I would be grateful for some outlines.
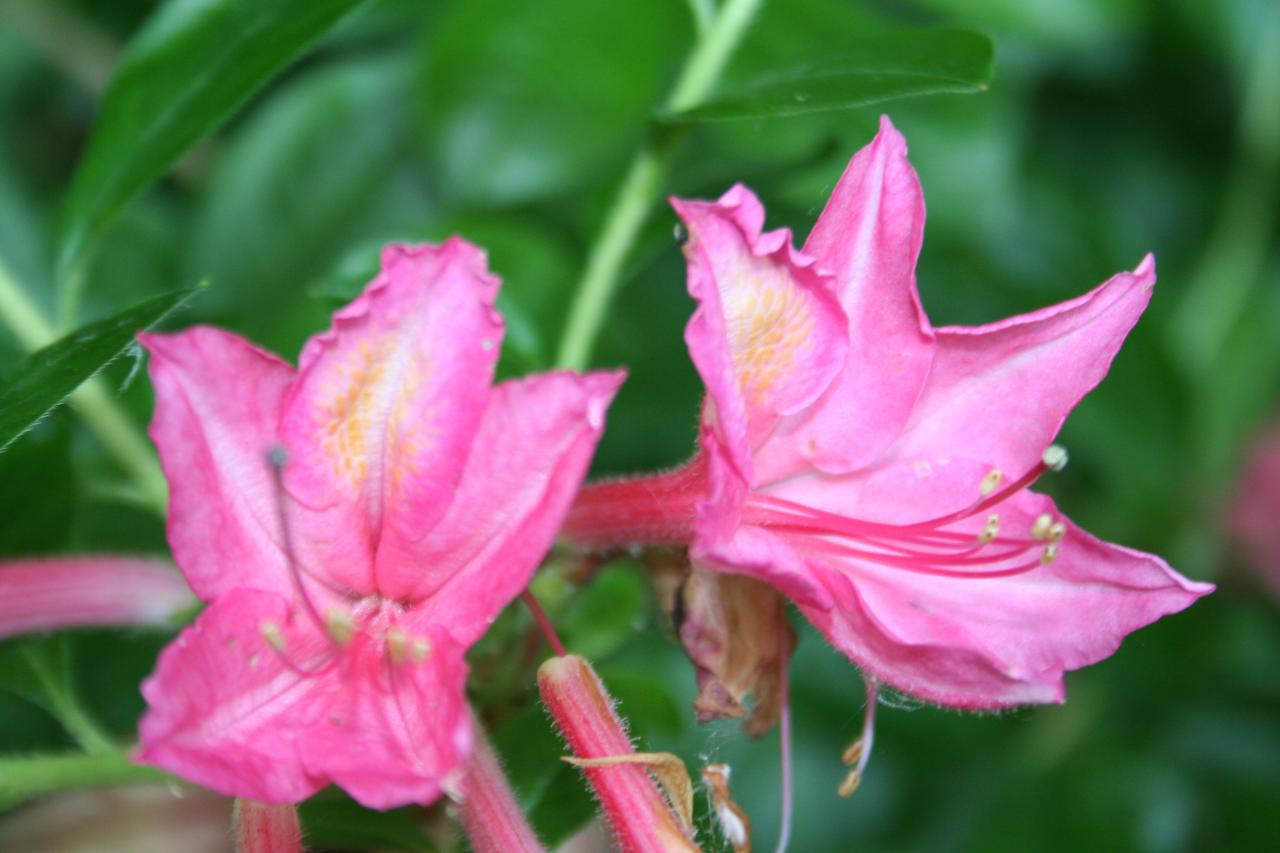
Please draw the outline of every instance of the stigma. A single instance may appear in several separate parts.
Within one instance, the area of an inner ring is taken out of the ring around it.
[[[983,579],[1017,576],[1051,564],[1058,559],[1068,531],[1064,522],[1048,512],[1038,515],[1023,529],[1013,528],[999,510],[1002,503],[1031,485],[1048,471],[1060,471],[1069,459],[1065,448],[1051,444],[1035,465],[1018,477],[1009,478],[999,469],[991,469],[972,486],[974,498],[965,508],[933,518],[897,523],[863,520],[762,492],[752,493],[743,519],[787,536],[801,551],[820,556],[851,558],[892,569],[948,578]]]

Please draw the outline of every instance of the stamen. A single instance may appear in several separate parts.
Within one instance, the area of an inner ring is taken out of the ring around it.
[[[855,792],[861,783],[871,756],[874,743],[874,730],[875,712],[878,700],[878,680],[870,674],[864,674],[867,701],[862,730],[858,738],[846,748],[842,756],[842,761],[847,765],[853,765],[838,787],[837,792],[840,797],[847,798]]]
[[[326,613],[326,626],[328,635],[341,646],[346,646],[350,641],[355,631],[356,627],[351,614],[337,607],[329,609]]]
[[[986,474],[980,483],[979,491],[981,496],[985,498],[995,492],[1003,479],[1004,475],[1000,469],[993,469]]]
[[[998,514],[993,514],[988,517],[986,524],[979,536],[979,543],[983,545],[989,544],[995,541],[999,532],[1000,519]]]
[[[393,663],[400,663],[408,657],[409,647],[409,638],[399,626],[393,626],[385,633],[385,640],[389,656]]]
[[[1052,543],[1046,546],[1040,558],[1040,565],[1047,565],[1055,561],[1059,552],[1059,545],[1056,543]]]
[[[260,632],[263,638],[276,652],[283,653],[287,645],[286,640],[279,626],[273,620],[264,620],[260,626]]]
[[[283,554],[296,590],[305,610],[315,626],[338,645],[342,645],[330,631],[326,620],[322,619],[303,582],[293,548],[292,531],[287,514],[283,478],[283,468],[287,461],[287,452],[280,446],[272,448],[268,453],[268,461],[273,476],[275,504],[281,533]]]
[[[1057,522],[1052,525],[1048,532],[1047,537],[1050,542],[1056,543],[1061,541],[1065,537],[1066,527],[1062,522]]]
[[[421,638],[414,638],[410,646],[410,656],[412,661],[417,664],[423,663],[430,653],[431,649],[429,642],[425,639]]]
[[[1048,538],[1053,525],[1053,517],[1049,514],[1045,513],[1036,517],[1031,529],[1031,535],[1034,540],[1042,541]]]
[[[1066,449],[1062,445],[1052,444],[1042,453],[1042,461],[1045,467],[1055,472],[1060,471],[1064,468],[1068,461],[1069,455]]]

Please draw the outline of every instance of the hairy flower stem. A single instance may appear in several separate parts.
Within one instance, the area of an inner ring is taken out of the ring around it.
[[[477,853],[541,853],[545,850],[521,810],[491,746],[477,722],[475,726],[475,744],[464,784],[464,799],[461,808],[461,819],[472,848]]]
[[[91,377],[69,396],[68,402],[83,421],[134,482],[139,502],[149,509],[163,515],[167,502],[167,485],[149,443],[99,379]],[[11,331],[18,342],[27,350],[33,352],[55,341],[58,333],[39,307],[27,295],[4,264],[0,261],[0,319]]]
[[[296,808],[292,803],[272,804],[238,798],[235,802],[232,821],[236,853],[299,853],[303,850],[301,829]]]
[[[588,662],[575,654],[549,658],[538,670],[538,687],[544,704],[559,728],[563,737],[581,766],[603,809],[619,848],[624,853],[690,853],[699,850],[679,824],[671,806],[642,764],[629,762],[627,758],[644,759],[635,750],[615,709],[613,700]]]
[[[686,126],[663,128],[651,134],[630,165],[607,214],[601,231],[590,253],[572,305],[556,361],[557,366],[577,370],[585,369],[625,262],[649,212],[658,197],[676,151],[688,130]],[[699,32],[696,44],[663,108],[669,112],[679,112],[696,106],[711,92],[730,57],[760,7],[762,0],[727,0],[707,26]]]

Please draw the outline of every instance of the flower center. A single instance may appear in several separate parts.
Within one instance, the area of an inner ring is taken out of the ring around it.
[[[993,469],[979,482],[975,502],[960,510],[920,522],[898,524],[863,520],[833,513],[773,495],[755,492],[749,497],[743,520],[802,540],[805,549],[814,554],[859,559],[882,566],[928,575],[957,578],[992,578],[1018,575],[1055,561],[1067,528],[1048,513],[1038,516],[1023,535],[1001,536],[1001,514],[988,511],[1036,481],[1045,471],[1062,469],[1068,460],[1065,449],[1052,444],[1033,468],[1005,485],[1003,472]],[[955,526],[986,513],[986,519],[979,532],[956,530]]]

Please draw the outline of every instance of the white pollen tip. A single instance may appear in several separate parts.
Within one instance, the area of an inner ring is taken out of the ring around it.
[[[1055,543],[1061,542],[1065,536],[1066,530],[1065,525],[1061,522],[1057,522],[1050,526],[1047,533],[1047,537],[1050,542]]]
[[[992,469],[982,479],[979,490],[982,497],[987,497],[994,493],[1003,479],[1004,475],[1000,469]]]
[[[984,527],[979,536],[979,542],[982,544],[989,544],[997,538],[999,533],[1000,519],[998,514],[992,514],[988,518]]]
[[[1031,537],[1038,541],[1042,541],[1048,538],[1053,525],[1053,517],[1049,514],[1045,513],[1037,516],[1031,528]]]
[[[260,626],[260,632],[263,638],[272,648],[278,652],[283,652],[286,647],[286,640],[279,626],[273,620],[264,620]]]
[[[1055,543],[1051,543],[1045,547],[1040,559],[1041,565],[1049,565],[1057,559],[1059,552],[1059,546]]]
[[[424,662],[430,654],[431,648],[427,640],[420,638],[415,638],[410,647],[410,656],[413,662],[419,664]]]
[[[1066,466],[1069,456],[1067,451],[1062,445],[1052,444],[1042,453],[1042,460],[1047,469],[1054,471],[1060,471]]]

